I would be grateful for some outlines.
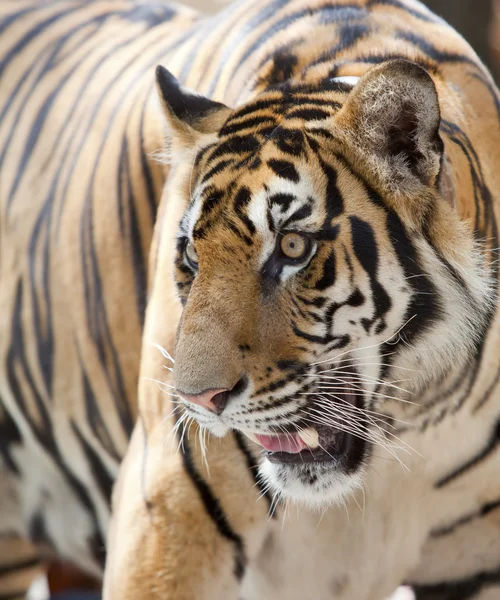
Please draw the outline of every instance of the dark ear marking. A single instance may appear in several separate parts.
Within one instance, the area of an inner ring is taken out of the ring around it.
[[[217,130],[221,124],[220,116],[228,116],[230,109],[223,104],[212,100],[182,87],[177,78],[160,64],[156,69],[156,79],[159,95],[168,117],[175,119],[178,123],[203,133]]]
[[[418,176],[413,166],[423,159],[423,154],[418,148],[416,138],[418,131],[418,124],[411,106],[409,103],[402,103],[400,118],[397,124],[390,125],[388,131],[387,152],[394,157],[404,153],[407,159],[410,169]]]

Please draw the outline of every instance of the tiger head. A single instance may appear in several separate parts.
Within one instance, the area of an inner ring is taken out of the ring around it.
[[[262,447],[261,474],[283,496],[314,503],[332,502],[361,484],[374,446],[391,444],[389,421],[403,409],[408,398],[418,403],[449,370],[460,368],[472,353],[488,319],[490,289],[471,233],[460,220],[440,128],[440,109],[435,82],[421,66],[397,59],[372,68],[360,78],[338,78],[315,83],[289,83],[268,88],[235,110],[184,89],[170,73],[159,66],[156,79],[169,133],[176,189],[186,206],[177,234],[176,282],[183,308],[175,345],[174,386],[188,413],[217,436],[236,429]]]

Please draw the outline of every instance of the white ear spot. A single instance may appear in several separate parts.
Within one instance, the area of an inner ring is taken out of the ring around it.
[[[341,77],[332,78],[331,81],[339,82],[353,87],[356,85],[360,78],[356,76],[339,76]]]

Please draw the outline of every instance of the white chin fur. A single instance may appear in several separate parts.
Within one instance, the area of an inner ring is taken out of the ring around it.
[[[335,470],[334,466],[329,464],[308,466],[298,466],[278,465],[265,459],[260,464],[260,473],[263,479],[271,485],[272,491],[278,493],[281,498],[291,500],[315,508],[321,508],[344,502],[347,497],[363,486],[363,479],[362,472],[357,472],[352,475],[347,475]],[[307,471],[316,480],[308,481]]]

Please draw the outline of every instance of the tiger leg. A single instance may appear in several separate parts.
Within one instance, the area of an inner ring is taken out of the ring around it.
[[[36,550],[28,541],[16,536],[5,536],[0,538],[0,600],[19,600],[24,599],[33,582],[44,574],[44,569]]]
[[[258,501],[259,492],[249,468],[250,457],[243,442],[229,434],[226,438],[210,440],[206,453],[210,471],[205,468],[198,441],[193,440],[194,424],[190,436],[186,431],[179,451],[165,442],[167,434],[162,426],[151,427],[144,418],[137,423],[114,493],[112,521],[108,544],[108,557],[105,573],[104,600],[135,600],[139,598],[170,600],[236,600],[246,566],[257,553],[263,541],[268,523],[269,504],[265,498]]]

